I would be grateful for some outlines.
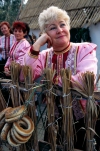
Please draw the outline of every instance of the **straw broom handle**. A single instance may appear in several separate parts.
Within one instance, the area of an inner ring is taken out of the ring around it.
[[[23,66],[22,69],[24,75],[25,83],[25,88],[28,89],[31,87],[28,85],[33,83],[32,80],[32,71],[30,67],[28,66]],[[37,123],[36,117],[35,106],[35,102],[34,100],[32,105],[28,104],[28,114],[32,120],[33,122],[34,120],[34,125],[36,126],[36,121]],[[32,136],[30,140],[31,144],[30,143],[31,147],[32,149],[33,147],[36,151],[40,150],[38,148],[38,143],[37,132],[37,128],[35,128],[34,134],[32,134]],[[31,90],[24,94],[25,96],[25,100],[27,100],[31,94],[32,92],[32,90]],[[34,97],[33,99],[35,100]],[[34,143],[33,141],[34,139]]]
[[[53,125],[52,124],[54,123],[54,105],[53,94],[49,92],[47,96],[48,96],[47,99],[47,107],[48,119],[48,123],[52,125],[49,126],[48,126],[49,140],[50,144],[51,142],[52,151],[56,151],[56,142],[55,133],[55,129]],[[46,71],[46,78],[48,82],[48,88],[49,90],[52,86],[52,79],[53,71],[51,69],[47,68]]]

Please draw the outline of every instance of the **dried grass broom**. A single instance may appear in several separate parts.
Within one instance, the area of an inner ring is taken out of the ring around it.
[[[71,73],[70,69],[61,69],[61,75],[62,83],[63,97],[62,106],[61,104],[63,112],[62,118],[63,118],[62,128],[63,134],[62,132],[63,136],[62,135],[64,147],[63,150],[66,151],[73,151],[74,149],[74,141],[73,126],[73,119],[72,104],[72,100],[71,96],[70,85]]]
[[[17,107],[17,106],[21,105],[20,96],[19,83],[19,79],[21,67],[20,64],[16,63],[13,61],[12,60],[11,67],[11,74],[12,84],[10,94],[11,92],[11,96],[13,107]]]
[[[85,121],[86,131],[86,151],[93,151],[94,146],[93,143],[93,139],[95,131],[95,126],[97,118],[97,108],[94,97],[94,86],[95,76],[93,72],[86,71],[88,72],[80,74],[80,76],[78,78],[80,82],[80,83],[76,81],[72,82],[73,87],[72,90],[74,90],[78,92],[78,93],[82,95],[82,97],[86,99],[87,100],[86,107]]]
[[[54,99],[54,95],[51,91],[52,87],[53,71],[51,68],[46,68],[44,72],[45,72],[46,76],[46,78],[48,86],[47,89],[48,87],[47,100],[47,110],[48,124],[48,141],[51,145],[51,151],[56,151],[56,144],[57,130],[57,125],[55,125],[55,121],[54,108],[55,104]]]
[[[24,98],[25,100],[29,100],[29,101],[24,103],[27,105],[28,113],[28,114],[32,120],[33,122],[34,120],[35,130],[27,144],[28,146],[29,144],[29,148],[32,148],[36,151],[40,150],[38,148],[38,139],[37,134],[36,121],[37,123],[36,116],[36,111],[34,95],[33,89],[31,89],[32,87],[33,82],[32,79],[32,71],[30,67],[28,66],[22,66],[22,70],[24,77],[25,85],[25,89],[29,91],[25,92],[24,93]],[[30,101],[30,99],[29,99],[32,94],[33,96]]]

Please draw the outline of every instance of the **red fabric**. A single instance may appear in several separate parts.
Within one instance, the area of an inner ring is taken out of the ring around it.
[[[5,58],[8,58],[9,57],[10,45],[10,37],[5,37]]]
[[[33,50],[33,45],[30,49],[31,54],[35,55],[39,55],[39,51],[37,51]]]

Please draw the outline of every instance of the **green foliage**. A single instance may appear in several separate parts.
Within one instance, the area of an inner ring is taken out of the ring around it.
[[[21,0],[0,0],[0,22],[3,21],[7,21],[12,25],[13,22],[17,19],[19,12],[21,4]]]

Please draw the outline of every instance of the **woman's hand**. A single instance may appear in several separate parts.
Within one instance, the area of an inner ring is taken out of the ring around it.
[[[6,76],[10,76],[11,75],[10,71],[8,67],[4,67],[4,74],[5,72]]]
[[[41,46],[42,46],[47,43],[47,47],[50,48],[52,45],[52,41],[50,37],[45,33],[41,35],[33,45],[33,49],[36,51],[39,51]]]

